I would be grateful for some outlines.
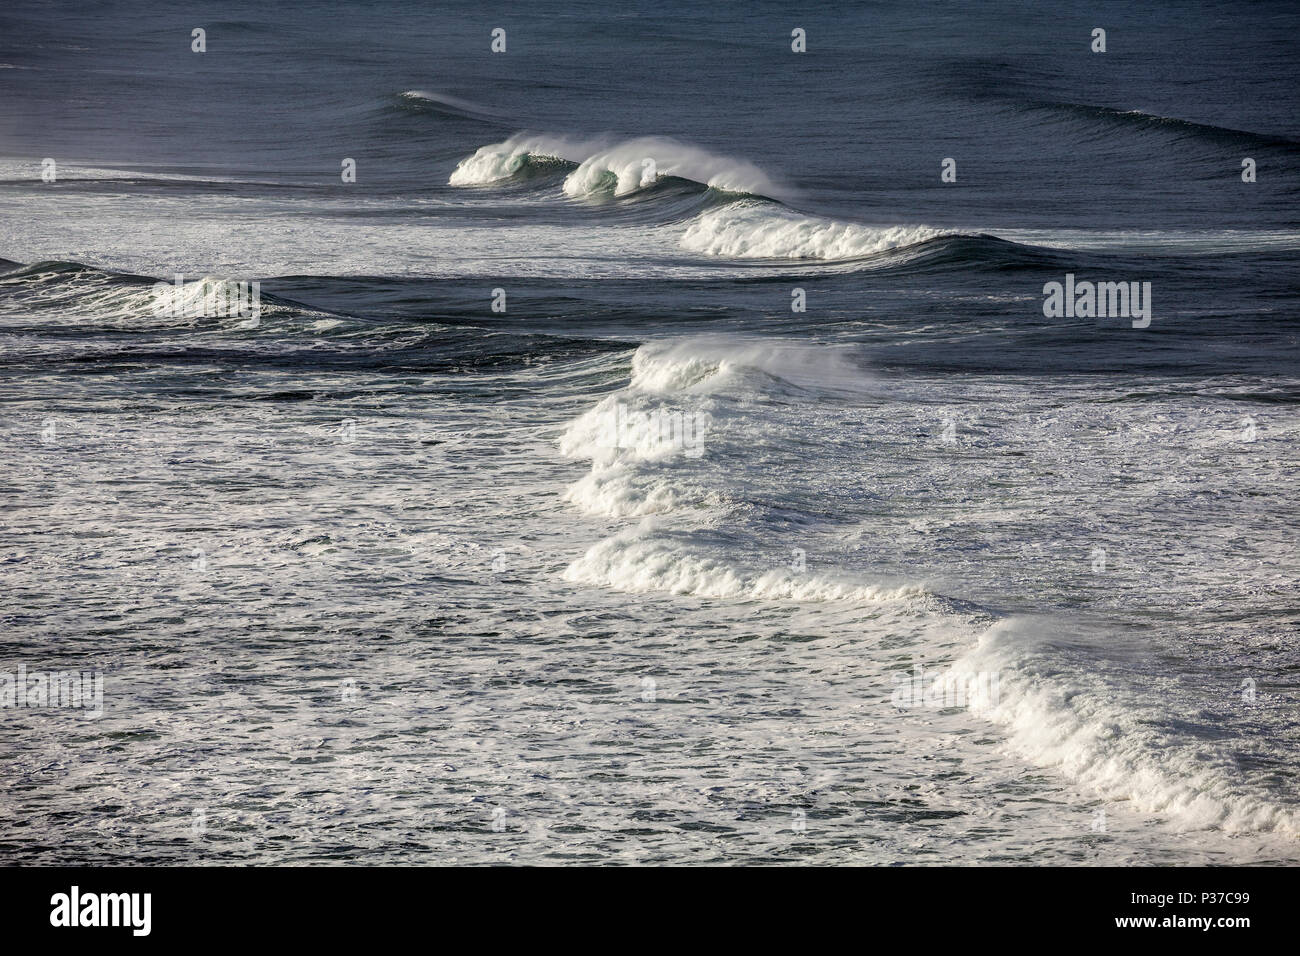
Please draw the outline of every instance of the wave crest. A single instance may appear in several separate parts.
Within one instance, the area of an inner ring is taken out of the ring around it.
[[[690,224],[680,241],[683,248],[704,254],[733,258],[845,260],[859,258],[913,245],[954,233],[926,226],[874,227],[800,214],[771,205],[751,203],[724,207],[704,212]]]
[[[627,592],[667,591],[672,593],[719,599],[869,604],[922,598],[928,593],[919,585],[886,586],[834,580],[811,574],[797,574],[780,568],[755,576],[721,561],[676,549],[668,541],[645,537],[646,532],[639,529],[602,540],[566,568],[563,578],[571,582],[612,587]]]
[[[454,186],[485,185],[512,179],[537,160],[576,165],[564,182],[564,192],[572,198],[596,198],[606,195],[621,197],[653,186],[663,179],[671,177],[687,180],[712,189],[777,198],[781,191],[766,174],[749,162],[719,155],[667,137],[640,137],[628,140],[573,140],[545,134],[519,133],[500,143],[485,145],[459,163],[448,181]]]
[[[1067,677],[1050,636],[1021,618],[998,623],[981,637],[977,646],[952,665],[952,673],[991,672],[999,675],[1000,693],[996,700],[973,701],[971,711],[1006,728],[1011,748],[1038,766],[1053,767],[1107,799],[1126,801],[1141,811],[1166,814],[1184,828],[1219,828],[1228,832],[1275,832],[1296,837],[1300,828],[1294,813],[1247,785],[1229,758],[1207,741],[1190,741],[1174,746],[1157,722],[1136,707],[1115,702],[1113,690],[1090,673]],[[1035,644],[1043,640],[1046,654],[1036,661]]]
[[[565,193],[574,198],[587,198],[605,194],[624,196],[650,187],[667,176],[684,179],[721,191],[774,197],[779,191],[769,177],[749,162],[710,153],[706,150],[664,137],[641,137],[606,147],[586,157],[567,178],[564,185]]]
[[[471,156],[461,160],[449,178],[449,184],[455,186],[490,185],[515,178],[540,165],[571,164],[576,161],[570,158],[575,151],[575,146],[559,138],[542,136],[529,136],[521,134],[502,142],[481,147]]]

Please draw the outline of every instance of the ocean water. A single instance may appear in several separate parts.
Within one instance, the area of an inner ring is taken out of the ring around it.
[[[0,12],[0,476],[0,860],[13,863],[1274,864],[1300,861],[1298,598],[1300,499],[1300,9],[1285,3],[694,4],[667,2],[439,5],[412,2],[260,4],[13,3]],[[1137,282],[1149,315],[1045,315],[1046,285]],[[102,679],[102,708],[63,706],[19,687],[18,670]],[[212,309],[213,291],[258,282],[255,312]]]

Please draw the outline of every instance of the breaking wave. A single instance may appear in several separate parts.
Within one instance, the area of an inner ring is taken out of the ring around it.
[[[777,569],[754,574],[719,560],[677,549],[670,542],[653,537],[650,528],[638,528],[601,541],[566,568],[563,577],[570,582],[600,585],[628,592],[664,591],[706,598],[769,601],[875,603],[921,598],[928,592],[913,583],[894,587],[835,580],[816,575]]]
[[[545,134],[519,133],[500,143],[486,145],[459,163],[448,181],[453,186],[489,185],[515,178],[540,163],[549,165],[564,164],[572,169],[563,184],[565,194],[574,198],[596,198],[606,195],[620,197],[651,187],[667,177],[678,178],[720,191],[778,198],[781,191],[767,176],[749,162],[718,155],[666,137],[640,137],[624,141],[573,139]]]
[[[489,186],[525,179],[537,174],[566,172],[562,187],[565,196],[579,200],[621,199],[653,190],[670,180],[684,181],[708,192],[708,206],[691,221],[679,242],[682,249],[705,255],[741,259],[853,260],[955,234],[923,225],[872,226],[801,214],[783,205],[788,193],[750,162],[718,155],[665,137],[642,137],[622,141],[576,140],[541,134],[520,133],[500,143],[485,145],[459,163],[448,179],[452,186]]]
[[[819,217],[807,216],[770,204],[733,204],[705,212],[693,221],[681,239],[682,248],[705,254],[733,258],[846,260],[866,257],[891,250],[915,245],[953,233],[925,226],[874,227]]]
[[[1161,721],[1134,701],[1126,701],[1089,667],[1061,667],[1062,646],[1036,624],[1016,617],[998,623],[981,636],[977,646],[952,665],[952,673],[997,672],[1001,691],[997,699],[973,701],[972,711],[1006,729],[1010,748],[1035,765],[1053,768],[1106,799],[1127,802],[1141,811],[1166,815],[1179,827],[1191,829],[1217,828],[1229,832],[1274,832],[1293,837],[1300,833],[1296,817],[1260,791],[1248,788],[1233,758],[1212,741],[1163,732]]]

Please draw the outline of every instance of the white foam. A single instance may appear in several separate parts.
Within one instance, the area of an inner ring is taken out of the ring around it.
[[[507,180],[518,174],[533,159],[546,159],[578,162],[591,148],[579,142],[553,136],[519,133],[502,142],[481,147],[471,156],[461,160],[449,178],[449,184],[455,186],[486,185]]]
[[[641,346],[634,355],[630,387],[643,392],[666,393],[687,391],[700,394],[711,394],[752,384],[768,393],[785,388],[807,389],[822,388],[857,391],[872,384],[872,380],[863,369],[852,361],[850,348],[738,336],[700,336],[675,341],[651,343]]]
[[[567,457],[583,457],[591,459],[595,468],[605,467],[618,460],[638,459],[649,460],[661,459],[686,450],[672,429],[654,428],[655,416],[689,416],[693,439],[709,426],[707,412],[700,406],[682,408],[664,403],[661,397],[702,387],[722,371],[723,360],[677,346],[647,345],[637,348],[633,356],[631,378],[626,388],[608,395],[571,422],[559,439],[560,452]]]
[[[1042,674],[1033,672],[1031,659],[1035,643],[1043,636],[1038,623],[1013,618],[995,625],[981,637],[976,647],[952,665],[951,673],[997,672],[1001,691],[997,699],[972,702],[972,711],[1005,727],[1010,748],[1035,765],[1053,768],[1108,799],[1125,801],[1145,812],[1166,814],[1183,828],[1217,827],[1229,832],[1274,831],[1293,837],[1300,833],[1295,816],[1260,793],[1250,791],[1233,771],[1232,761],[1209,742],[1179,735],[1176,743],[1137,706],[1126,706],[1101,679],[1090,673],[1071,674],[1050,656]]]
[[[607,139],[579,140],[545,134],[519,133],[502,142],[485,146],[460,162],[448,181],[453,186],[484,185],[504,181],[518,174],[533,158],[560,160],[578,164],[565,180],[564,192],[573,198],[589,198],[607,194],[621,197],[650,186],[664,177],[678,177],[724,191],[749,193],[776,198],[782,191],[763,173],[749,162],[724,156],[665,137],[643,137],[619,141]]]
[[[640,137],[607,147],[587,157],[566,179],[564,186],[565,193],[577,199],[607,193],[623,196],[653,185],[664,177],[678,177],[725,191],[775,197],[779,190],[765,174],[749,162],[710,153],[705,150],[664,137]]]
[[[565,569],[564,577],[567,581],[611,587],[626,592],[662,591],[718,599],[818,602],[878,603],[918,598],[927,593],[921,586],[913,584],[892,587],[849,581],[838,581],[807,573],[796,574],[782,568],[755,575],[718,560],[679,549],[668,541],[654,538],[654,525],[647,524],[597,543]]]
[[[634,354],[633,359],[630,388],[641,391],[660,393],[676,392],[695,387],[718,374],[725,360],[718,354],[702,354],[686,345],[668,346],[641,346]]]
[[[189,280],[179,287],[171,283],[159,282],[152,285],[125,282],[102,272],[87,270],[70,273],[58,268],[47,272],[26,272],[0,280],[0,285],[22,286],[27,294],[23,299],[14,299],[12,306],[22,309],[34,304],[52,311],[46,321],[61,324],[73,324],[86,321],[128,324],[163,318],[197,318],[207,314],[204,306],[213,305],[213,315],[226,315],[216,310],[216,303],[228,305],[235,302],[236,291],[241,292],[240,302],[251,301],[251,287],[239,290],[234,281],[210,275]]]
[[[670,475],[647,473],[620,463],[607,467],[596,467],[566,491],[565,500],[585,513],[617,518],[662,514],[687,505],[710,506],[720,504],[720,497],[715,493]]]
[[[739,203],[708,211],[696,217],[680,240],[683,249],[709,255],[740,259],[751,258],[842,260],[859,258],[909,246],[950,233],[927,226],[915,225],[875,227],[804,215],[769,204]]]
[[[769,398],[775,394],[802,394],[804,387],[858,389],[868,379],[848,360],[843,350],[733,337],[698,337],[680,341],[648,343],[634,352],[629,385],[606,396],[570,423],[558,440],[563,456],[590,459],[593,470],[569,489],[565,499],[586,513],[620,517],[667,513],[681,506],[710,508],[722,504],[723,496],[705,487],[698,467],[706,467],[710,442],[726,440],[727,429],[743,424],[743,416],[755,410],[742,400],[747,397]]]
[[[598,468],[618,460],[657,460],[682,455],[698,458],[712,422],[712,416],[702,408],[679,409],[632,393],[620,392],[607,397],[571,423],[560,438],[560,450],[565,457],[589,457]]]
[[[408,90],[401,94],[402,98],[409,101],[427,103],[437,108],[449,109],[453,111],[484,118],[500,118],[501,114],[497,111],[468,100],[440,92],[424,90]]]

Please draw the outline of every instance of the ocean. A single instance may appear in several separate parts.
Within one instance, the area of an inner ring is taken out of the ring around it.
[[[684,3],[175,3],[55,1],[0,10],[0,502],[0,859],[7,863],[1151,865],[1300,863],[1300,592],[1300,7],[1290,3]]]

